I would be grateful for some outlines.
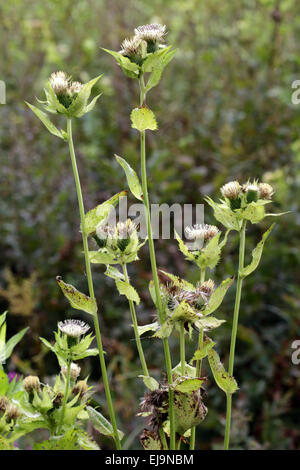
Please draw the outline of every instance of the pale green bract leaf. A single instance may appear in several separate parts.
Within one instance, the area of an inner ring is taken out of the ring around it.
[[[209,330],[217,328],[222,325],[225,321],[226,320],[220,320],[214,317],[208,316],[207,317],[203,317],[198,320],[195,321],[195,326],[200,329]]]
[[[145,385],[149,390],[153,391],[158,389],[159,388],[159,384],[153,377],[142,375],[137,376],[141,378],[142,378]]]
[[[133,195],[138,199],[142,201],[143,199],[143,193],[138,177],[136,173],[126,161],[122,158],[116,155],[115,156],[117,161],[124,170],[126,175],[128,185]]]
[[[91,407],[87,405],[86,409],[89,415],[89,417],[95,429],[101,434],[113,437],[114,435],[113,429],[111,424],[102,414]],[[124,435],[123,431],[118,430],[119,438],[122,439]]]
[[[202,387],[201,386],[203,383],[205,381],[197,378],[187,378],[182,381],[174,386],[174,389],[183,393],[191,393],[197,390]]]
[[[161,78],[162,73],[164,69],[174,56],[176,52],[176,50],[175,50],[170,51],[169,49],[165,50],[165,54],[160,55],[160,61],[156,61],[155,67],[150,76],[146,85],[146,91],[148,91],[152,88],[156,86],[159,82]]]
[[[203,313],[204,315],[208,315],[214,312],[221,304],[226,293],[228,289],[232,284],[234,279],[232,278],[227,278],[213,291],[211,295],[207,306],[204,310]]]
[[[265,210],[263,205],[258,205],[257,203],[253,202],[249,204],[248,205],[245,209],[241,211],[241,215],[244,219],[248,220],[253,224],[255,224],[261,221],[265,216]]]
[[[241,227],[241,222],[239,219],[238,215],[233,212],[227,205],[227,204],[223,202],[219,204],[220,203],[215,203],[211,198],[207,197],[205,199],[208,204],[213,208],[214,213],[214,217],[228,229],[233,230],[239,231]]]
[[[170,336],[173,330],[174,326],[170,320],[169,319],[165,321],[159,329],[153,336],[153,337],[162,338],[166,338]]]
[[[146,106],[144,104],[142,107],[136,108],[131,112],[131,116],[132,128],[134,128],[142,132],[146,130],[155,130],[157,129],[157,125],[154,113]]]
[[[174,285],[183,289],[191,291],[195,291],[195,287],[190,283],[189,282],[182,279],[177,276],[162,270],[159,271],[164,274],[166,276],[172,281]]]
[[[186,363],[185,366],[184,374],[186,377],[195,378],[196,378],[196,368]],[[180,361],[172,370],[172,374],[178,377],[181,377],[181,363]]]
[[[228,373],[221,362],[218,353],[214,349],[210,349],[208,353],[208,358],[210,366],[215,380],[219,388],[225,392],[225,393],[232,394],[238,389],[238,386],[235,379],[230,375]]]
[[[118,64],[129,77],[134,78],[138,78],[140,71],[139,65],[133,62],[131,62],[129,58],[124,56],[118,52],[109,50],[103,48],[103,50],[114,57]]]
[[[239,273],[241,277],[245,277],[252,273],[258,266],[262,255],[264,244],[271,232],[275,224],[272,224],[270,228],[264,233],[261,240],[257,245],[252,252],[252,260],[249,265],[243,268]]]
[[[8,377],[4,371],[0,368],[0,396],[6,395],[7,390],[9,385],[9,382]]]
[[[149,73],[154,71],[155,69],[160,67],[163,60],[163,56],[167,54],[170,50],[172,46],[168,46],[153,53],[149,53],[143,62],[142,66],[141,67],[143,73]]]
[[[77,96],[70,106],[67,108],[67,112],[70,117],[80,117],[88,112],[87,109],[88,104],[88,100],[90,96],[92,88],[103,75],[104,74],[102,74],[97,77],[91,80],[87,83],[83,85],[82,89],[79,92]],[[95,103],[92,106],[93,109]]]
[[[70,303],[73,308],[84,311],[88,313],[93,315],[97,313],[97,305],[95,300],[77,290],[75,287],[70,284],[65,283],[61,278],[62,277],[57,276],[56,280],[63,293]]]
[[[209,350],[213,348],[214,347],[216,343],[210,339],[209,338],[205,338],[202,344],[202,347],[196,350],[192,359],[192,361],[205,359],[204,358],[208,355]]]
[[[85,109],[80,113],[76,116],[79,117],[80,117],[85,114],[93,110],[98,100],[102,95],[102,93],[96,95],[88,105],[86,105]]]
[[[120,280],[116,280],[116,285],[118,290],[121,295],[125,295],[129,301],[130,299],[138,304],[140,303],[140,299],[138,294],[134,287],[132,286],[128,283],[124,281]]]
[[[47,114],[42,111],[33,105],[32,105],[27,102],[25,102],[27,105],[34,113],[40,120],[43,123],[50,133],[62,139],[64,139],[62,132],[58,129],[56,127],[51,121],[48,117]]]
[[[172,322],[183,321],[194,321],[199,318],[199,317],[192,307],[185,301],[183,301],[176,307],[172,315],[171,320]]]
[[[103,220],[107,218],[114,207],[118,204],[121,197],[126,196],[127,192],[125,190],[116,194],[106,201],[96,207],[85,214],[85,230],[88,235],[96,231],[97,225]]]
[[[202,269],[206,269],[208,267],[212,270],[217,264],[219,262],[221,251],[219,244],[219,239],[221,235],[221,231],[218,234],[211,239],[203,249],[199,252],[198,259],[196,259],[196,262],[198,266]]]
[[[26,327],[12,337],[8,340],[3,348],[0,352],[0,363],[5,361],[5,360],[9,358],[12,353],[14,348],[21,340],[26,333],[30,327]]]
[[[153,323],[141,326],[138,326],[138,330],[139,336],[140,336],[149,331],[157,331],[158,327],[159,329],[159,323],[157,322],[155,322]]]
[[[96,264],[103,264],[107,265],[114,264],[120,264],[120,260],[115,259],[113,255],[101,250],[97,251],[89,251],[89,259],[91,263]]]
[[[119,280],[118,279],[124,280],[125,278],[124,274],[122,273],[116,268],[108,265],[106,270],[104,274],[109,277],[115,280]]]

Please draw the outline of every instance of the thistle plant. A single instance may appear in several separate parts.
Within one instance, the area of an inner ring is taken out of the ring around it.
[[[43,123],[50,132],[68,142],[78,201],[79,211],[80,215],[82,239],[85,259],[85,266],[88,284],[89,293],[89,297],[79,292],[72,286],[64,284],[62,280],[57,282],[63,287],[63,291],[73,307],[84,311],[92,315],[93,319],[98,347],[101,370],[111,422],[114,432],[114,438],[117,449],[121,449],[121,444],[117,427],[116,419],[112,401],[105,361],[100,328],[97,303],[95,298],[91,267],[88,251],[88,237],[91,228],[90,225],[98,217],[96,213],[98,209],[94,210],[92,214],[85,214],[85,211],[79,175],[73,142],[72,131],[72,119],[80,117],[92,110],[101,94],[97,95],[88,103],[93,86],[97,83],[101,76],[96,77],[84,85],[78,82],[74,82],[65,73],[60,71],[52,74],[45,90],[46,100],[41,103],[47,112],[65,115],[67,122],[67,131],[58,129],[49,118],[47,114],[34,106],[27,103],[32,110]]]

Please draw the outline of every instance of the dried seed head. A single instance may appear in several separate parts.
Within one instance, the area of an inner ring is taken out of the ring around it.
[[[66,74],[62,71],[57,71],[59,72],[52,73],[50,77],[50,83],[52,88],[56,95],[60,96],[66,94],[68,90],[69,84],[69,79]]]
[[[156,24],[146,24],[148,25],[143,25],[138,27],[134,30],[136,37],[137,37],[148,42],[161,42],[164,40],[166,33],[166,25]]]
[[[85,380],[80,380],[82,381],[78,381],[75,386],[74,386],[72,390],[72,394],[75,396],[79,394],[80,399],[81,398],[86,394],[88,390],[88,386]]]
[[[73,338],[77,338],[85,334],[90,328],[87,324],[80,320],[76,320],[70,319],[71,320],[67,320],[58,323],[58,327],[62,333],[66,334],[68,336]]]
[[[202,224],[198,224],[193,226],[187,227],[185,229],[185,234],[188,239],[192,240],[196,240],[201,239],[205,241],[212,239],[215,236],[219,233],[219,229],[215,226],[214,225]]]
[[[23,383],[22,381],[23,386],[27,393],[31,393],[34,391],[39,391],[40,389],[40,381],[38,377],[36,376],[29,376],[25,378],[24,377]]]
[[[209,298],[212,293],[215,285],[213,280],[210,279],[206,281],[199,287],[200,292]]]
[[[1,396],[0,399],[0,412],[5,412],[7,408],[9,405],[9,401],[6,396]]]
[[[69,88],[69,91],[71,95],[78,94],[81,90],[83,86],[82,83],[81,83],[77,81],[73,82],[72,82]]]
[[[266,183],[259,183],[258,188],[259,193],[259,197],[262,199],[271,199],[273,194],[274,194],[274,190],[272,186],[270,184]]]
[[[159,389],[150,392],[146,392],[142,401],[141,400],[140,409],[142,413],[149,413],[148,417],[148,424],[156,431],[160,428],[162,423],[167,419],[168,413],[168,387],[164,385],[160,384]]]
[[[81,370],[81,369],[77,364],[72,362],[71,364],[70,371],[70,377],[72,380],[76,380],[80,374]],[[67,376],[67,370],[68,370],[67,366],[63,366],[61,369],[61,373],[65,376]]]
[[[11,404],[10,403],[6,409],[6,414],[8,421],[16,420],[20,415],[20,413],[18,409],[15,405]]]
[[[233,181],[226,184],[221,187],[221,192],[223,196],[229,199],[237,199],[239,196],[241,189],[241,187],[238,181]]]
[[[142,41],[139,37],[135,36],[131,38],[127,38],[122,42],[121,47],[120,53],[126,57],[130,58],[130,59],[140,55],[141,51],[141,48],[140,48]]]

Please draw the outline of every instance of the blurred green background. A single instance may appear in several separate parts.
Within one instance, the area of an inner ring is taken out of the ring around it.
[[[114,152],[126,158],[135,169],[139,167],[138,134],[130,128],[129,113],[138,103],[137,83],[125,77],[112,59],[100,47],[119,50],[121,41],[132,33],[135,26],[151,22],[167,23],[167,42],[178,48],[175,58],[167,68],[160,85],[149,94],[148,104],[157,115],[159,131],[148,135],[149,182],[152,202],[202,204],[204,195],[219,197],[218,188],[230,179],[260,178],[276,187],[273,211],[293,211],[280,219],[266,246],[260,268],[245,281],[240,319],[235,375],[241,388],[234,398],[232,446],[246,449],[300,449],[300,367],[291,363],[292,341],[300,337],[299,238],[300,154],[300,108],[291,104],[292,82],[300,77],[300,5],[298,0],[207,0],[109,0],[48,1],[16,0],[0,4],[1,26],[0,46],[2,52],[0,78],[6,82],[8,104],[1,106],[0,143],[1,147],[0,196],[1,235],[0,240],[0,310],[9,309],[9,335],[30,324],[30,331],[18,347],[6,369],[24,373],[37,373],[44,381],[59,370],[55,358],[41,347],[39,335],[51,339],[58,320],[75,315],[56,285],[55,276],[59,274],[82,290],[86,291],[76,199],[67,146],[48,132],[24,104],[24,100],[34,103],[36,97],[43,99],[43,86],[51,72],[62,69],[83,82],[104,72],[97,91],[104,92],[95,109],[74,124],[74,138],[87,209],[92,208],[126,186],[124,174],[114,160]],[[138,436],[145,424],[136,414],[144,390],[142,382],[135,376],[140,372],[126,299],[117,296],[113,282],[103,275],[103,268],[97,265],[94,270],[97,297],[101,306],[101,324],[120,428],[125,431],[127,448],[139,448]],[[218,390],[205,366],[209,378],[205,400],[209,410],[207,418],[197,433],[198,447],[205,449],[218,448],[222,442],[225,408],[224,393]],[[143,248],[141,260],[130,267],[131,278],[142,299],[138,314],[140,324],[150,323],[154,313],[147,287],[150,276],[147,248]],[[192,265],[185,262],[174,240],[156,242],[159,267],[194,281],[198,274]],[[223,360],[227,362],[234,295],[232,287],[218,315],[228,322],[213,333]],[[214,275],[217,281],[237,271],[237,238],[232,235]],[[142,339],[152,376],[163,377],[163,351],[159,340]],[[106,413],[103,387],[99,383],[98,362],[94,360],[83,364],[83,374],[89,374],[96,385],[95,399]],[[248,227],[248,254],[271,222],[270,217],[258,226]],[[171,344],[173,365],[179,361],[178,341],[175,336]],[[206,208],[206,222],[213,222],[211,210]],[[102,441],[102,448],[110,447],[112,443]],[[191,355],[194,346],[192,342],[187,349]]]

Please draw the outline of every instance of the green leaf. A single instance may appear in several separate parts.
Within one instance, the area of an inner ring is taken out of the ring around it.
[[[203,249],[199,251],[198,257],[196,261],[197,265],[202,269],[206,269],[208,267],[212,270],[217,264],[219,262],[221,251],[219,244],[219,240],[221,235],[221,231],[209,241]]]
[[[113,255],[105,251],[101,250],[97,251],[89,251],[89,259],[91,263],[96,264],[103,264],[107,265],[114,264],[120,264],[120,260],[116,259]]]
[[[101,413],[97,411],[93,408],[87,405],[86,409],[89,415],[89,417],[95,429],[101,434],[113,437],[114,435],[113,429],[111,424]],[[119,438],[122,439],[124,435],[124,433],[123,432],[118,430]]]
[[[5,372],[1,369],[0,370],[0,396],[5,396],[8,389],[9,383],[8,377]]]
[[[248,220],[253,224],[255,224],[261,221],[265,216],[265,211],[264,206],[260,205],[259,205],[255,202],[253,202],[249,204],[248,205],[245,209],[241,211],[241,215],[244,219]]]
[[[192,393],[192,392],[197,390],[200,388],[204,381],[198,378],[188,378],[175,385],[174,389],[183,393]]]
[[[173,330],[174,326],[170,320],[168,318],[159,329],[153,336],[154,337],[161,338],[166,338],[170,336]]]
[[[132,128],[134,128],[142,132],[146,130],[155,130],[157,129],[157,125],[154,113],[145,105],[141,106],[141,107],[133,109],[131,113]]]
[[[162,273],[170,279],[174,285],[180,288],[190,291],[195,291],[195,287],[190,283],[182,279],[177,276],[162,270],[159,271]]]
[[[159,383],[152,377],[143,375],[139,375],[140,378],[142,378],[144,383],[146,387],[152,391],[157,390],[159,387]]]
[[[92,88],[103,75],[104,74],[102,74],[97,77],[89,81],[88,83],[84,84],[82,88],[75,99],[72,103],[67,109],[68,115],[72,117],[80,117],[85,114],[86,114],[87,110],[88,100],[90,96]],[[95,103],[92,106],[93,109]]]
[[[126,196],[127,191],[122,191],[111,197],[111,198],[99,205],[95,208],[86,213],[85,218],[85,230],[87,235],[91,234],[96,232],[96,227],[100,222],[108,217],[110,213],[114,208],[118,204],[121,197]]]
[[[116,280],[116,285],[120,295],[125,295],[129,301],[130,299],[138,304],[140,303],[140,299],[138,294],[134,287],[132,286],[127,282],[120,280]]]
[[[50,133],[60,138],[64,139],[62,132],[56,128],[56,127],[51,121],[48,117],[47,114],[42,111],[33,105],[32,105],[27,102],[25,102],[27,105],[35,114],[41,121],[43,123]]]
[[[202,347],[196,350],[192,359],[192,361],[205,359],[204,358],[208,355],[209,350],[213,348],[214,347],[216,343],[207,337],[203,340]]]
[[[124,280],[125,278],[124,274],[122,273],[116,268],[108,265],[106,270],[104,274],[109,277],[115,280],[121,279],[119,280]]]
[[[131,62],[129,58],[124,56],[118,52],[102,48],[103,50],[114,57],[118,64],[123,70],[125,72],[127,72],[128,76],[132,78],[138,78],[138,77],[140,73],[140,69],[139,65],[133,62]]]
[[[184,374],[186,377],[195,378],[196,378],[196,368],[186,363],[185,365],[185,369]],[[172,370],[172,374],[178,377],[181,377],[181,363],[180,361]]]
[[[97,305],[95,300],[77,290],[75,287],[70,284],[65,283],[60,276],[57,276],[56,280],[63,293],[70,303],[73,308],[84,311],[88,313],[93,315],[97,313]]]
[[[195,311],[186,301],[183,301],[176,307],[172,315],[171,320],[172,322],[183,321],[190,321],[192,322],[199,318],[198,314]]]
[[[155,64],[155,67],[150,76],[146,86],[146,91],[148,91],[152,88],[156,86],[159,82],[161,78],[162,73],[164,69],[167,65],[173,58],[176,52],[176,50],[174,50],[170,51],[168,47],[161,56],[159,61]]]
[[[4,360],[8,359],[12,353],[14,348],[21,340],[27,331],[28,331],[29,327],[26,327],[12,337],[7,341],[5,346],[4,349]],[[0,361],[1,363],[1,359]]]
[[[216,203],[210,198],[206,196],[205,200],[213,209],[214,213],[214,217],[228,229],[233,230],[239,231],[241,226],[241,222],[238,215],[228,207],[224,201],[220,204]]]
[[[225,392],[229,394],[233,394],[238,388],[237,384],[235,380],[232,376],[228,374],[220,360],[218,353],[214,349],[210,349],[208,353],[208,358],[211,369],[215,380],[219,388]]]
[[[157,331],[158,327],[159,329],[159,323],[157,322],[155,322],[153,323],[141,326],[138,326],[138,330],[139,336],[140,336],[149,331]]]
[[[115,156],[117,161],[121,166],[124,169],[129,187],[133,195],[138,199],[142,201],[143,199],[143,193],[138,177],[136,173],[126,161],[122,158],[116,155]]]
[[[231,277],[226,279],[213,291],[213,292],[210,297],[207,307],[204,309],[203,313],[204,315],[208,315],[214,312],[221,304],[226,293],[228,289],[232,284],[234,279]]]
[[[243,268],[240,272],[240,276],[245,277],[252,273],[258,266],[262,255],[264,244],[271,232],[275,224],[272,224],[270,228],[264,233],[261,240],[257,245],[252,252],[252,260],[249,265]]]
[[[225,321],[226,320],[220,320],[214,317],[210,316],[205,316],[207,317],[203,317],[198,320],[195,321],[195,326],[200,329],[209,330],[217,328],[222,325]]]

